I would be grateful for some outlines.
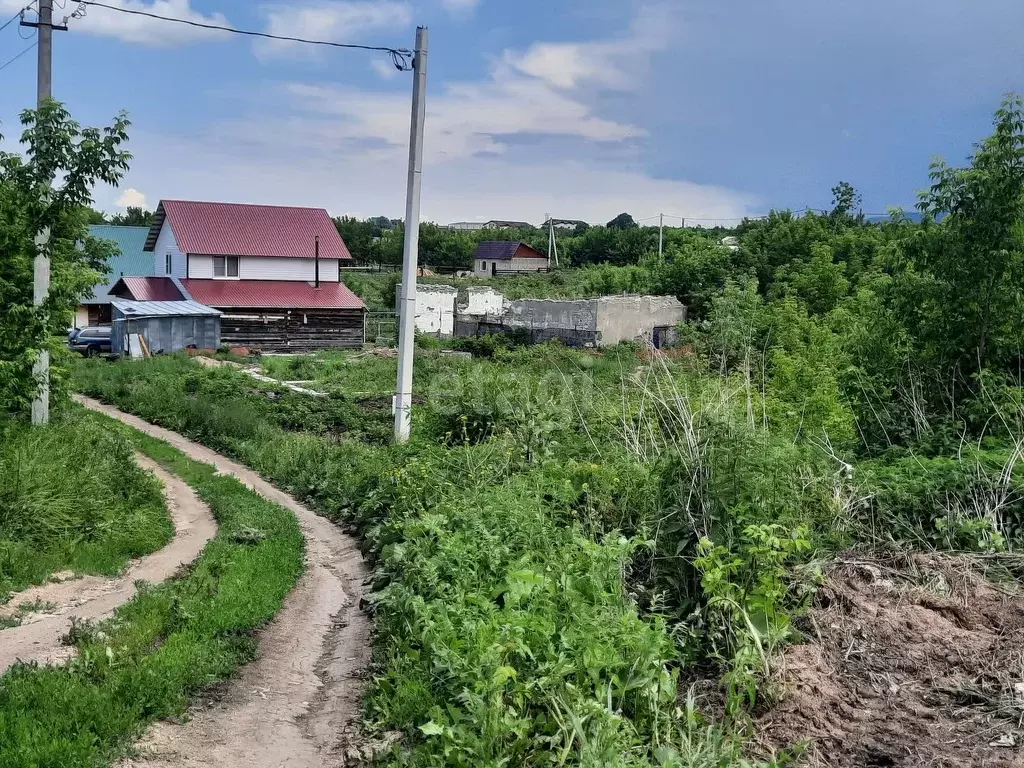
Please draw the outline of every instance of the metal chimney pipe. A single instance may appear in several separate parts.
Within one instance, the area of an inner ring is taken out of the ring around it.
[[[320,266],[319,262],[320,254],[320,243],[319,236],[315,236],[315,256],[314,260],[315,274],[314,288],[320,288]]]

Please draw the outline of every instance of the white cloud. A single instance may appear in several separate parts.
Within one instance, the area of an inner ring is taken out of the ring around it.
[[[266,20],[265,32],[276,35],[341,42],[352,42],[358,40],[367,32],[408,28],[412,20],[412,10],[408,3],[394,0],[315,0],[302,4],[275,4],[261,7],[261,11]],[[314,51],[310,47],[284,41],[260,40],[253,45],[255,50],[260,56],[308,55]]]
[[[212,30],[135,15],[95,6],[88,6],[85,17],[69,20],[69,27],[74,31],[98,36],[115,38],[125,42],[155,47],[169,47],[208,40],[226,39],[229,33]],[[204,14],[192,8],[189,0],[155,0],[149,3],[138,0],[105,0],[109,4],[123,9],[140,11],[177,19],[220,26],[230,26],[225,16],[219,13]],[[0,10],[17,10],[24,5],[23,0],[0,0]],[[70,0],[64,12],[69,15],[73,10],[74,0]],[[55,19],[61,19],[61,9],[54,8]]]
[[[371,60],[371,66],[376,73],[383,79],[388,80],[392,79],[400,73],[392,61],[388,58],[376,58]]]
[[[146,196],[135,188],[126,188],[115,202],[116,206],[120,208],[137,207],[145,209],[148,208]]]
[[[507,51],[493,61],[487,78],[433,86],[428,94],[425,151],[428,159],[447,162],[461,160],[480,153],[506,154],[510,137],[568,136],[590,142],[623,142],[643,138],[647,133],[640,125],[599,115],[587,100],[583,85],[609,89],[627,88],[648,64],[651,55],[669,42],[671,17],[661,5],[643,7],[623,37],[612,40],[573,44],[555,43],[536,44],[524,52]],[[378,157],[394,152],[408,143],[409,92],[382,92],[293,82],[285,87],[292,114],[297,110],[305,116],[291,118],[287,132],[312,131],[317,141],[341,153],[355,144]],[[230,126],[229,131],[245,132],[247,120]],[[282,129],[262,130],[263,135],[281,136]],[[383,76],[385,67],[373,64]]]
[[[472,13],[479,4],[481,0],[441,0],[442,7],[452,14],[461,15]]]
[[[316,148],[319,134],[296,134],[295,145],[256,145],[208,136],[200,143],[142,134],[132,137],[137,159],[127,181],[140,188],[158,188],[162,198],[195,198],[256,203],[322,206],[337,215],[402,217],[404,211],[408,149],[378,155],[372,152],[337,153],[332,146]],[[423,172],[422,218],[439,222],[497,218],[520,219],[538,223],[549,210],[558,216],[604,223],[624,210],[645,217],[662,209],[704,219],[732,219],[757,210],[760,201],[732,190],[680,180],[655,179],[638,170],[601,168],[574,161],[537,162],[512,165],[502,157],[466,158],[444,161],[428,160]],[[100,208],[109,203],[98,193]]]
[[[645,135],[645,131],[637,126],[597,116],[585,103],[558,92],[543,82],[518,76],[500,67],[489,81],[458,83],[447,86],[441,95],[427,99],[425,150],[427,156],[439,160],[457,160],[483,152],[500,154],[507,151],[504,135],[560,135],[601,142],[617,142]],[[381,152],[389,152],[408,143],[410,109],[408,93],[376,93],[352,89],[292,83],[287,89],[294,106],[319,115],[319,121],[326,132],[319,140],[337,144],[348,142],[377,142]],[[325,123],[323,116],[334,118]],[[315,125],[318,119],[307,120]]]
[[[625,35],[614,39],[574,43],[550,42],[535,43],[523,53],[507,51],[504,56],[505,63],[518,72],[536,78],[558,88],[569,89],[590,83],[609,88],[622,90],[633,87],[646,69],[653,54],[666,49],[670,44],[677,28],[678,7],[665,3],[642,5]]]
[[[732,190],[680,180],[654,178],[641,168],[622,161],[638,159],[637,151],[646,132],[637,118],[619,118],[599,112],[593,104],[601,90],[640,87],[652,54],[666,46],[672,33],[662,5],[644,9],[620,37],[591,43],[538,44],[523,52],[505,52],[494,60],[487,75],[479,79],[432,84],[428,95],[422,206],[424,218],[439,221],[505,218],[540,222],[545,212],[601,223],[626,210],[643,217],[662,210],[708,219],[739,217],[753,210],[759,201]],[[144,133],[140,123],[131,140],[136,159],[127,181],[139,189],[159,190],[160,196],[324,206],[336,214],[401,216],[404,209],[410,113],[409,88],[382,91],[304,83],[291,83],[261,90],[256,113],[213,123],[193,141]],[[597,67],[599,55],[609,67]]]

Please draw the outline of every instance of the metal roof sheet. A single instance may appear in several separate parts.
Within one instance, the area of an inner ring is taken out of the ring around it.
[[[159,203],[145,246],[147,251],[153,251],[158,236],[165,219],[169,223],[179,249],[185,254],[301,258],[313,258],[315,254],[315,238],[320,237],[320,258],[346,260],[352,257],[326,209],[174,200],[164,200]]]
[[[186,299],[178,289],[170,277],[151,277],[127,276],[119,279],[110,290],[114,290],[123,285],[132,300],[143,301],[178,301]]]
[[[222,314],[220,311],[195,301],[138,301],[115,298],[110,303],[127,317],[138,318],[164,316],[218,316]]]
[[[342,282],[321,282],[320,288],[314,288],[310,283],[300,281],[228,280],[187,278],[181,280],[183,287],[195,300],[210,306],[226,308],[283,308],[306,309],[331,308],[365,309],[365,304]]]
[[[134,276],[152,275],[154,271],[154,259],[152,254],[144,251],[149,228],[143,227],[108,225],[89,225],[89,234],[93,237],[113,241],[120,252],[111,257],[105,279],[93,288],[93,298],[84,299],[81,303],[86,305],[110,303],[109,291],[121,276],[125,275]]]
[[[507,261],[515,257],[522,258],[542,258],[546,260],[546,256],[525,243],[518,241],[482,241],[478,246],[474,259],[481,259],[501,261]]]

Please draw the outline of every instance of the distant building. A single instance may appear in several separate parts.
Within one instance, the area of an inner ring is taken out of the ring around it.
[[[527,222],[510,220],[491,220],[483,222],[463,221],[454,223],[447,225],[447,229],[467,231],[478,231],[486,229],[535,229],[533,225]]]
[[[496,276],[502,274],[546,271],[549,266],[547,256],[521,241],[485,241],[480,243],[474,257],[474,275],[479,277]]]
[[[515,331],[526,335],[534,343],[542,343],[557,338],[570,347],[607,347],[625,341],[643,341],[659,348],[674,344],[678,338],[677,328],[687,320],[686,307],[673,296],[617,295],[580,300],[540,299],[495,300],[493,296],[479,297],[485,301],[470,302],[478,305],[475,315],[467,308],[458,312],[455,319],[455,332],[458,337]]]
[[[137,301],[195,301],[221,311],[221,336],[223,343],[269,351],[288,351],[325,348],[359,348],[363,345],[365,304],[340,281],[339,265],[352,257],[328,214],[324,209],[165,200],[158,207],[144,247],[150,254],[153,277],[123,278],[111,290],[112,295]]]
[[[580,226],[589,227],[588,223],[581,220],[577,220],[553,218],[546,221],[542,224],[542,229],[547,229],[552,226],[554,229],[569,230],[573,230]]]
[[[131,356],[133,352],[132,338],[137,336],[143,339],[151,354],[176,352],[192,347],[199,349],[216,349],[221,345],[219,311],[194,301],[138,301],[116,298],[111,301],[113,326],[111,337],[111,351],[120,356]]]
[[[534,229],[535,227],[528,222],[509,220],[492,220],[485,223],[484,228],[489,229]]]
[[[93,225],[88,228],[91,237],[112,241],[116,244],[118,251],[110,260],[108,272],[103,281],[93,287],[93,296],[82,301],[75,314],[75,327],[80,328],[99,325],[109,325],[112,321],[110,288],[123,276],[153,275],[153,256],[143,251],[150,228],[144,227],[106,225]]]

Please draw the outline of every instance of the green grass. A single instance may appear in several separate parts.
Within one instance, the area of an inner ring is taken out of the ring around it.
[[[65,570],[93,574],[115,574],[130,560],[163,547],[174,533],[158,482],[134,463],[130,442],[75,411],[63,414],[53,425],[43,428],[0,422],[0,600],[13,591],[44,582],[52,573]]]
[[[602,436],[600,452],[556,412],[570,409],[557,387],[610,388],[612,408],[622,410],[617,388],[642,362],[629,347],[596,356],[555,346],[502,352],[490,360],[450,361],[428,352],[419,371],[439,389],[421,409],[413,444],[385,448],[277,425],[283,410],[280,397],[268,407],[247,382],[176,359],[99,366],[83,363],[76,382],[86,392],[229,453],[337,521],[357,527],[375,567],[372,599],[377,629],[374,670],[367,697],[367,719],[377,730],[401,730],[407,738],[384,762],[392,766],[566,765],[623,767],[739,765],[741,739],[676,710],[679,649],[662,616],[641,613],[626,581],[633,560],[649,551],[642,537],[618,534],[615,527],[648,514],[657,490],[645,469],[624,457]],[[332,354],[301,359],[342,388],[365,385],[394,362]],[[474,430],[468,443],[453,432],[460,426]],[[580,406],[590,411],[604,402],[596,395]],[[510,402],[486,412],[499,394]]]
[[[106,766],[120,754],[152,719],[183,715],[191,696],[205,687],[232,676],[239,665],[254,658],[257,648],[252,633],[272,618],[299,577],[303,567],[303,538],[294,516],[229,477],[217,476],[213,467],[192,461],[166,444],[94,415],[88,418],[117,433],[190,484],[210,506],[221,528],[186,575],[143,590],[111,619],[96,626],[79,627],[72,635],[80,655],[63,667],[18,666],[0,679],[0,768],[54,768]]]

